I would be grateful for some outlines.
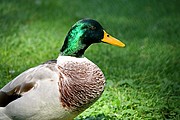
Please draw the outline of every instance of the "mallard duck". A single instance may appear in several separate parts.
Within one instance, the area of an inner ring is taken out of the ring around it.
[[[18,76],[3,87],[0,91],[0,120],[9,120],[13,119],[20,120],[48,120],[52,119],[67,120],[71,120],[86,109],[96,101],[101,95],[104,89],[105,83],[105,78],[103,73],[99,67],[85,57],[83,56],[85,51],[91,44],[103,42],[104,43],[108,43],[117,46],[122,47],[126,46],[122,42],[109,35],[102,27],[97,21],[90,19],[84,19],[75,23],[67,34],[59,55],[56,60],[51,60],[33,68],[27,70]]]

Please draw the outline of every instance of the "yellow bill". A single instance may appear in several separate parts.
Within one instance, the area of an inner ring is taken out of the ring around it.
[[[120,41],[117,39],[111,36],[104,31],[104,37],[101,41],[106,43],[111,44],[115,46],[121,47],[125,47],[125,44]]]

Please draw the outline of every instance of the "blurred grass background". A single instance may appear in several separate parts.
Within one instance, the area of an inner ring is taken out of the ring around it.
[[[180,1],[176,0],[117,0],[93,0],[89,1],[81,0],[72,1],[60,0],[0,0],[0,87],[2,87],[9,81],[28,68],[33,67],[50,59],[56,59],[66,34],[72,25],[77,21],[83,18],[93,18],[100,22],[106,31],[126,44],[126,48],[121,49],[116,47],[104,44],[96,44],[92,46],[86,51],[85,56],[91,60],[101,68],[107,79],[106,88],[101,98],[92,106],[74,120],[116,120],[120,119],[127,120],[133,119],[138,120],[151,119],[149,120],[169,119],[180,120],[180,32]]]

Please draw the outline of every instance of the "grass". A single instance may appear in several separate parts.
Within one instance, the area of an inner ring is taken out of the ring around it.
[[[64,0],[49,1],[37,0],[1,0],[0,9],[0,76],[0,87],[2,87],[9,81],[28,68],[35,66],[48,60],[57,58],[61,46],[65,36],[71,26],[78,20],[84,18],[92,18],[98,20],[109,33],[122,41],[126,44],[126,48],[122,49],[104,44],[96,44],[92,46],[86,51],[85,56],[91,60],[99,66],[105,74],[107,81],[106,87],[102,96],[94,105],[78,116],[75,120],[116,120],[120,119],[127,120],[132,119],[139,120],[150,119],[154,120],[158,119],[171,119],[176,120],[180,119],[180,40],[180,23],[179,0],[162,0],[158,1],[154,0],[96,0],[88,1],[78,0],[68,2]]]

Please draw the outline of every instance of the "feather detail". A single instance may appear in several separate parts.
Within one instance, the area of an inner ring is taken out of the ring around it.
[[[59,75],[59,91],[61,95],[60,100],[62,104],[63,107],[77,111],[82,111],[88,107],[98,99],[102,93],[104,89],[105,82],[105,78],[101,70],[93,63],[85,58],[72,58],[68,57],[68,60],[63,61],[59,61],[62,62],[58,65],[58,69],[61,71]],[[64,57],[62,57],[58,59],[61,60],[61,59],[64,60]],[[65,60],[67,58],[66,56]]]

